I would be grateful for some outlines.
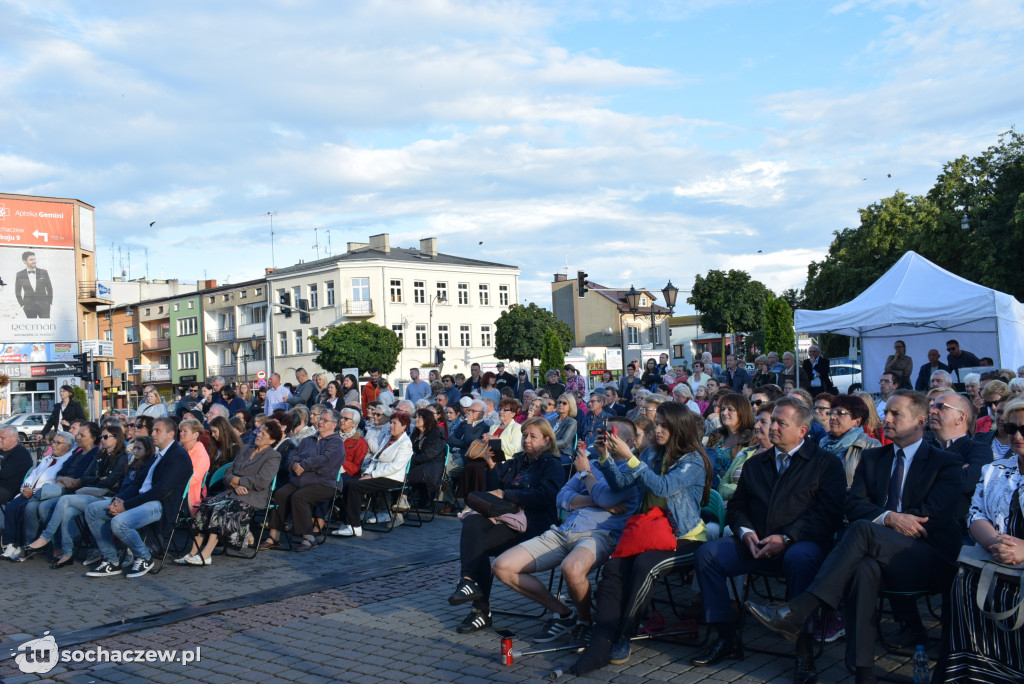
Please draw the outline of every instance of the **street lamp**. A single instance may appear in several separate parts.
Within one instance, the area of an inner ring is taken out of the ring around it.
[[[433,305],[436,303],[440,303],[444,304],[447,300],[445,292],[440,292],[430,298],[429,303],[428,341],[428,349],[433,349],[432,344],[432,319]]]
[[[232,341],[231,346],[237,362],[237,358],[243,360],[244,368],[244,381],[248,383],[248,375],[247,366],[248,360],[255,360],[258,341],[256,335],[253,334],[247,345],[250,351],[247,351],[242,348],[242,342],[239,340]],[[241,349],[243,353],[239,355]]]
[[[632,286],[625,296],[629,311],[633,316],[634,320],[637,318],[641,293]],[[678,293],[678,289],[669,281],[662,291],[665,301],[665,303],[671,314],[674,309]],[[650,335],[652,347],[655,343],[654,330],[657,325],[653,299],[652,299],[649,313],[651,320]],[[649,312],[642,312],[642,315],[646,317]]]

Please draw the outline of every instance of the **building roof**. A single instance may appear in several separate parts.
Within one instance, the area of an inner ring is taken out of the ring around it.
[[[609,289],[591,280],[586,280],[587,287],[595,289],[596,294],[605,297],[616,305],[619,313],[630,313],[626,298],[629,291],[628,289]],[[654,313],[660,315],[670,315],[670,310],[666,307],[655,304],[653,308]],[[657,298],[651,291],[639,288],[638,292],[645,294],[650,298],[652,302]],[[651,308],[649,307],[642,310],[638,309],[637,313],[650,313]]]
[[[517,266],[467,258],[438,252],[434,257],[422,254],[421,250],[414,248],[391,247],[387,252],[373,247],[361,247],[342,254],[318,260],[305,262],[274,270],[268,274],[268,280],[283,275],[290,275],[314,268],[333,264],[377,260],[383,260],[400,263],[423,265],[428,264],[437,264],[451,266],[473,266],[518,269]]]

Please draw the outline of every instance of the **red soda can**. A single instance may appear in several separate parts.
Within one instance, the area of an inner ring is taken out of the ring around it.
[[[502,664],[505,666],[511,666],[513,663],[513,647],[511,638],[503,637],[501,640]]]

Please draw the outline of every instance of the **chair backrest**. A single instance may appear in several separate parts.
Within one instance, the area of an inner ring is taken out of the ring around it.
[[[701,518],[706,522],[718,522],[720,526],[724,528],[725,524],[725,503],[718,491],[712,488],[709,493],[709,499],[708,504],[701,508]]]
[[[216,483],[224,479],[228,470],[229,470],[232,465],[233,464],[229,462],[218,469],[209,479],[208,486],[212,487]]]

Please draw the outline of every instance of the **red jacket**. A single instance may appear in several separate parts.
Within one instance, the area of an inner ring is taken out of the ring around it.
[[[353,437],[344,441],[345,457],[343,464],[343,468],[345,473],[352,477],[359,477],[362,463],[369,450],[368,444],[363,437]]]

